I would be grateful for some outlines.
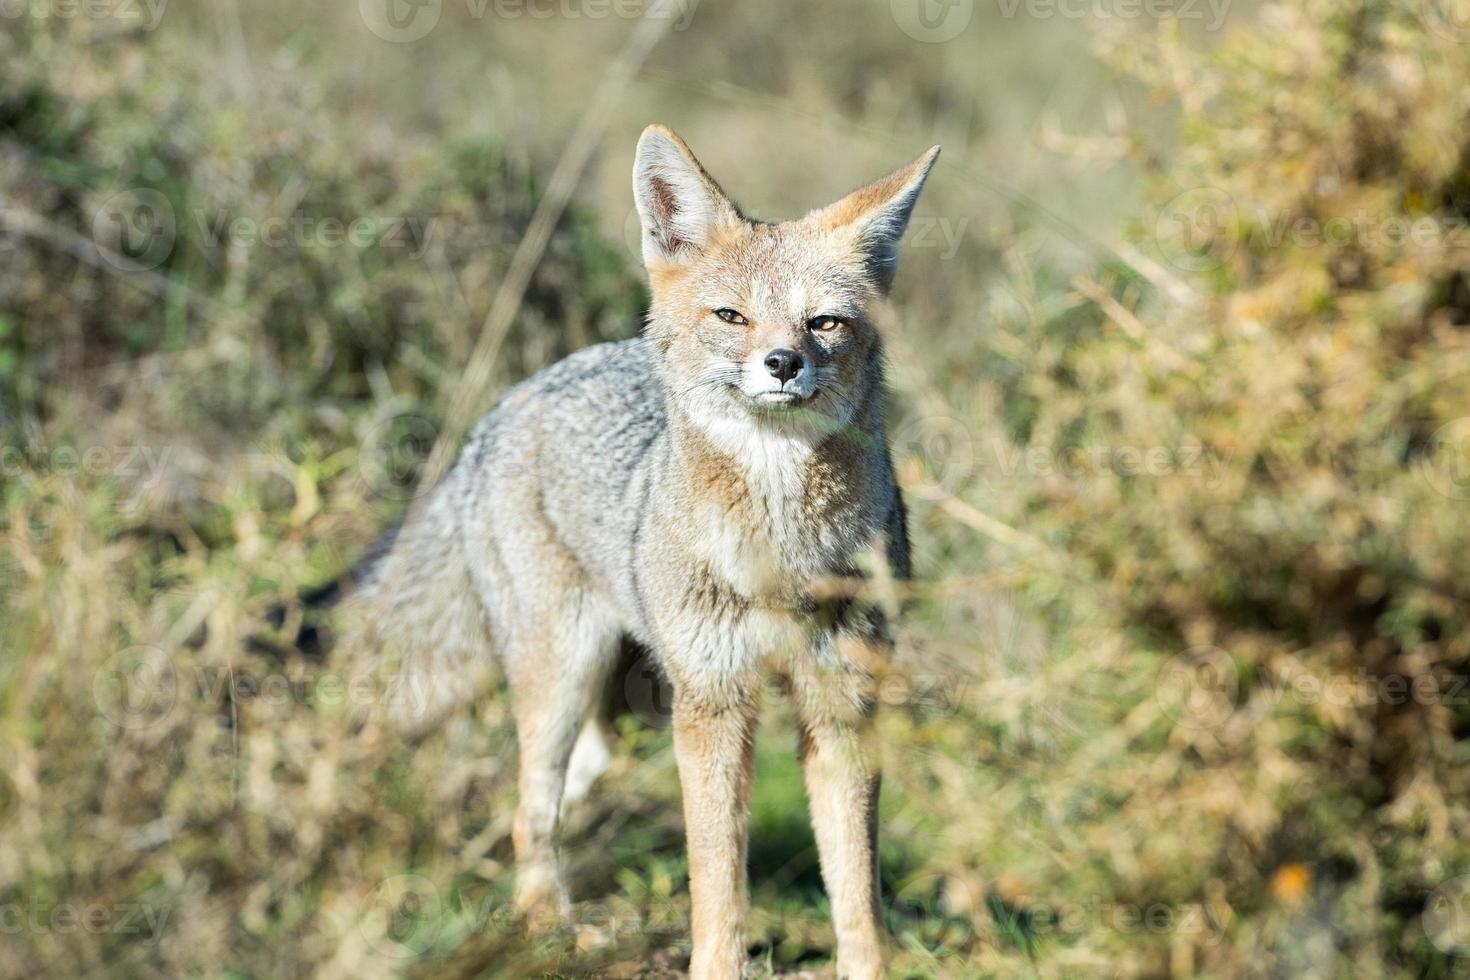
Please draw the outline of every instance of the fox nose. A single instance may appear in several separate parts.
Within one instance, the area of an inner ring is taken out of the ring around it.
[[[765,357],[764,363],[770,374],[783,383],[793,378],[802,370],[804,363],[802,355],[793,349],[782,348],[773,350]]]

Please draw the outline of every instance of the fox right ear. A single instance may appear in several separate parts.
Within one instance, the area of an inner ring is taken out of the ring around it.
[[[856,235],[858,247],[875,279],[885,292],[891,287],[897,268],[899,247],[920,193],[940,151],[939,146],[934,146],[910,164],[852,193],[817,213],[828,228],[844,228]]]
[[[638,143],[633,173],[634,198],[642,224],[642,249],[645,265],[673,262],[704,247],[717,227],[736,224],[741,220],[739,211],[699,163],[685,143],[669,129],[655,125],[645,129]]]

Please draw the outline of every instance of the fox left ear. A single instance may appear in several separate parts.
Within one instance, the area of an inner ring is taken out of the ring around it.
[[[855,191],[818,212],[819,220],[830,230],[848,229],[856,235],[858,248],[863,252],[872,273],[885,293],[891,287],[898,263],[899,245],[926,180],[940,152],[940,147],[936,145],[910,164]]]
[[[635,202],[642,224],[642,250],[646,266],[676,262],[688,254],[703,249],[717,228],[737,224],[741,219],[739,211],[701,165],[685,143],[667,127],[653,125],[645,129],[638,144],[633,173],[633,186]]]

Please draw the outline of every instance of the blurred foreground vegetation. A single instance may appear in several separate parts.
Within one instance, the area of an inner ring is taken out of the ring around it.
[[[535,272],[495,365],[495,391],[583,345],[636,332],[644,293],[628,233],[627,165],[644,122],[673,123],[734,195],[775,216],[819,204],[941,139],[946,153],[920,211],[898,291],[906,323],[892,338],[895,448],[914,515],[918,587],[884,699],[883,879],[898,976],[1459,976],[1470,960],[1469,688],[1470,420],[1470,65],[1454,20],[1432,5],[1293,1],[1231,13],[1222,35],[1201,37],[1173,23],[1102,23],[1097,37],[991,15],[951,43],[924,46],[889,18],[805,4],[780,28],[755,9],[702,5],[642,66]],[[362,700],[329,642],[302,644],[301,593],[342,573],[401,510],[555,163],[627,22],[446,22],[419,44],[385,45],[356,14],[221,2],[168,12],[156,31],[100,31],[87,20],[9,18],[0,32],[0,975],[677,975],[688,954],[678,783],[656,691],[634,678],[619,761],[567,830],[577,927],[532,942],[507,914],[515,743],[499,690],[416,745],[349,719]],[[820,970],[833,949],[788,721],[776,697],[760,744],[751,851],[757,972]]]

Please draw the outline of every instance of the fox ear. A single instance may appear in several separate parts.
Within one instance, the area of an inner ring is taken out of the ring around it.
[[[817,213],[824,226],[832,230],[845,230],[854,235],[872,273],[885,292],[890,288],[897,269],[899,245],[926,179],[940,152],[940,146],[934,146],[916,160],[894,172],[855,191]]]
[[[712,230],[723,225],[732,225],[742,220],[739,211],[699,163],[687,146],[675,133],[665,127],[654,125],[645,129],[638,143],[633,173],[634,198],[642,225],[642,248],[645,265],[672,262],[691,252],[700,250],[708,243]]]

